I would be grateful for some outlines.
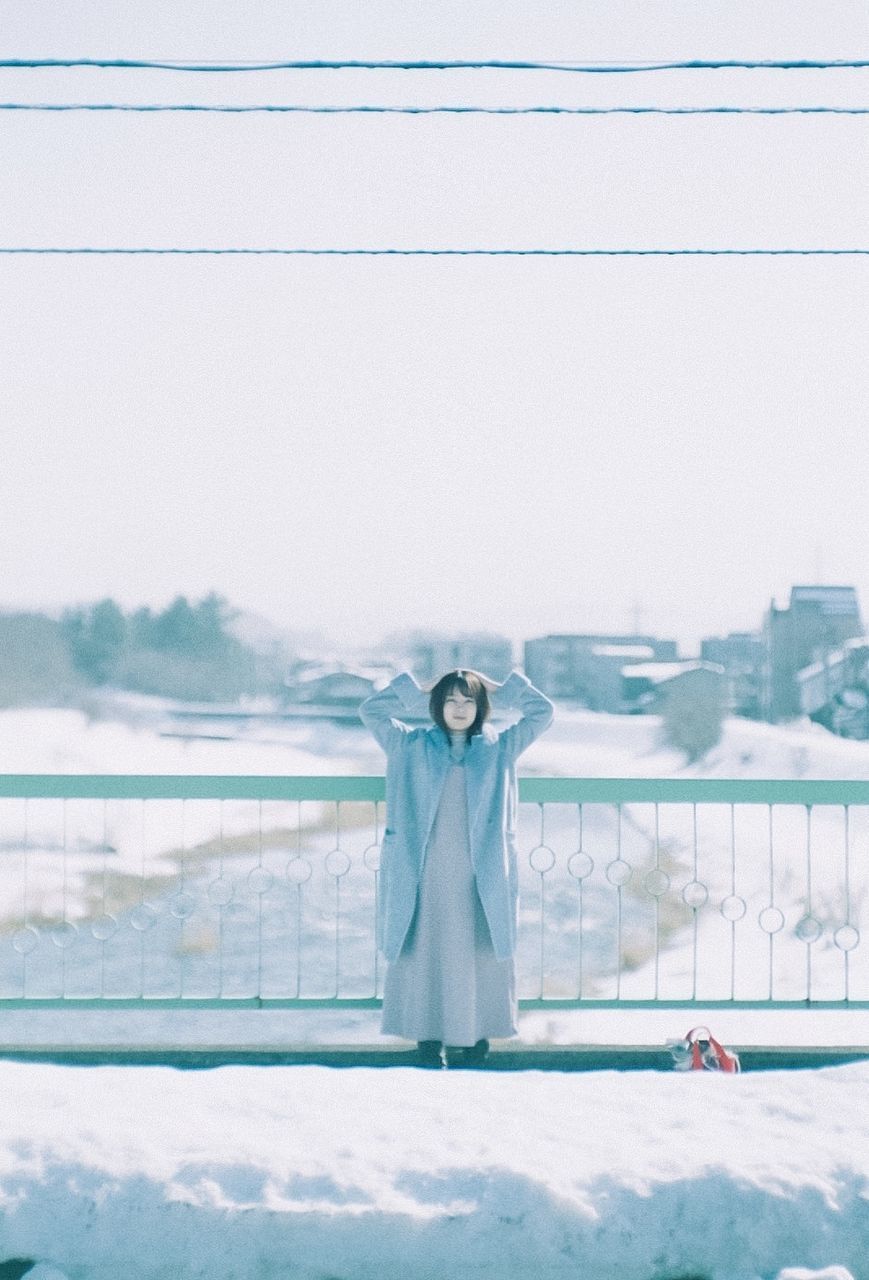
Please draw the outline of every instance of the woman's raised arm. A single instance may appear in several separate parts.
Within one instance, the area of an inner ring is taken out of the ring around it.
[[[422,716],[428,712],[428,696],[420,687],[410,673],[405,672],[398,675],[382,689],[368,697],[359,708],[360,718],[386,752],[402,743],[411,727],[402,721],[401,715]]]
[[[503,684],[495,687],[491,695],[492,707],[501,710],[519,709],[521,719],[502,733],[499,737],[513,760],[517,757],[539,736],[550,726],[554,715],[554,706],[548,698],[532,685],[524,673],[514,670]]]

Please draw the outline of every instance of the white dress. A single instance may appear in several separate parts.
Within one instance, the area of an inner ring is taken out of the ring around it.
[[[385,980],[382,1031],[416,1041],[433,1040],[455,1047],[470,1047],[480,1040],[516,1035],[515,969],[512,958],[501,961],[495,956],[471,865],[465,771],[461,762],[454,761],[447,775],[425,856],[415,915],[402,951],[388,969]]]

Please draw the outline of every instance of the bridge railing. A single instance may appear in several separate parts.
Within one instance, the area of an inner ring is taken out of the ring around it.
[[[380,1001],[384,968],[375,933],[380,847],[385,818],[383,777],[306,777],[83,775],[4,775],[0,777],[0,1005],[7,1007],[375,1007]],[[544,778],[520,780],[518,983],[523,1007],[760,1007],[869,1008],[869,781]]]

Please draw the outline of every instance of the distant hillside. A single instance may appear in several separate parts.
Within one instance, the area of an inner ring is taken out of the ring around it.
[[[212,592],[196,603],[179,594],[162,612],[144,606],[127,613],[112,598],[64,610],[59,618],[36,612],[9,612],[0,614],[0,706],[80,704],[90,690],[110,686],[146,694],[202,701],[231,701],[241,697],[274,693],[280,686],[289,649],[284,635],[262,620],[238,613],[224,598]]]

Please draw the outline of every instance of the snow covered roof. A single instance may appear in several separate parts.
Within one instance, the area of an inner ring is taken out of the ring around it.
[[[859,616],[859,607],[856,589],[850,586],[792,586],[790,601],[791,606],[802,603],[818,603],[824,615],[844,615]]]
[[[695,660],[677,662],[654,662],[633,664],[625,667],[622,672],[623,676],[631,678],[644,678],[655,684],[662,683],[690,671],[699,670],[706,670],[719,674],[723,674],[723,669],[719,664]]]
[[[619,658],[637,661],[650,660],[654,658],[654,650],[651,646],[627,644],[623,645],[615,644],[601,644],[592,647],[591,652],[597,657]]]
[[[826,654],[825,659],[808,665],[797,672],[796,676],[797,682],[805,682],[840,664],[845,660],[846,654],[856,652],[869,648],[869,637],[862,636],[847,640],[842,647]]]

